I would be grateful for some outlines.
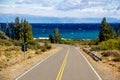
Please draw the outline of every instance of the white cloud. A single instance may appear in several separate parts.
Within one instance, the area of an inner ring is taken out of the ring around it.
[[[25,1],[23,0],[18,0],[19,3],[23,3]]]
[[[75,9],[79,9],[80,5],[80,2],[82,1],[78,0],[65,0],[63,1],[56,6],[57,9],[62,10],[66,10]]]
[[[116,9],[116,10],[120,10],[120,4]]]
[[[95,18],[98,17],[100,18],[105,16],[108,17],[119,18],[120,20],[120,15],[119,17],[120,11],[120,5],[118,4],[119,0],[115,1],[115,2],[111,0],[18,0],[18,1],[11,5],[9,4],[3,5],[5,4],[0,4],[0,8],[1,10],[0,14],[23,14],[39,16],[56,17],[67,17],[82,18],[91,17]]]
[[[15,3],[18,4],[25,4],[29,5],[30,4],[36,4],[39,5],[37,4],[44,6],[52,6],[57,4],[60,0],[19,0]]]

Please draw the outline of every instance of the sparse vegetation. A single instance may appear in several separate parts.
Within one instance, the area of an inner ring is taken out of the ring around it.
[[[13,44],[10,40],[0,39],[0,45],[4,45],[9,46],[13,45]]]
[[[112,51],[108,50],[110,51],[105,51],[101,53],[103,57],[107,57],[111,56],[116,57],[120,57],[120,52],[119,51],[115,51],[115,50]]]
[[[11,40],[15,46],[21,46],[22,42],[22,41],[15,40]]]
[[[35,49],[36,50],[41,48],[40,44],[33,40],[32,40],[27,43],[27,47],[30,49],[34,49],[33,50]]]
[[[46,49],[51,49],[52,47],[50,43],[46,42],[45,41],[45,45]]]
[[[46,47],[44,46],[42,46],[41,49],[42,52],[45,52],[46,51]]]
[[[113,61],[118,62],[120,62],[120,57],[117,57],[113,59]]]
[[[72,40],[63,40],[64,45],[65,44],[74,45],[76,43]]]
[[[42,54],[42,52],[38,50],[38,51],[35,52],[35,54],[40,55],[38,54]]]
[[[109,50],[120,50],[120,38],[116,38],[118,39],[110,39],[106,41],[104,41],[100,43],[99,42],[99,47]]]

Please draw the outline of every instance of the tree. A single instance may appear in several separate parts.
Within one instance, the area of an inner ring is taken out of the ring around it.
[[[49,36],[49,41],[50,39],[51,43],[54,43],[55,41],[54,37],[51,33]]]
[[[10,34],[9,25],[7,21],[6,25],[6,29],[5,33],[10,39]]]
[[[21,32],[22,30],[21,34],[21,38],[24,42],[25,43],[31,40],[33,40],[32,27],[28,22],[29,21],[24,20],[24,21],[25,22],[21,21],[21,27],[22,25]]]
[[[61,36],[60,36],[58,28],[55,28],[54,33],[55,44],[56,43],[60,43],[61,41]]]
[[[16,17],[15,22],[15,38],[18,40],[20,40],[20,36],[21,28],[19,20],[19,17]]]
[[[106,18],[104,17],[101,23],[100,31],[99,36],[99,40],[100,42],[105,41],[109,39],[115,38],[116,36],[116,34],[113,28],[106,22]]]
[[[0,29],[2,32],[2,28],[0,23]]]
[[[120,23],[119,25],[116,33],[118,38],[119,36],[120,38]]]
[[[12,22],[11,31],[11,37],[14,41],[15,37],[15,31],[16,33],[15,28],[15,24],[16,23]]]

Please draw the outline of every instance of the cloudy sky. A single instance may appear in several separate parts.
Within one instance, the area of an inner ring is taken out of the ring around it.
[[[34,16],[49,17],[66,18],[66,17],[69,18],[97,18],[108,17],[113,18],[120,19],[120,0],[0,0],[0,14],[16,14],[27,15]]]

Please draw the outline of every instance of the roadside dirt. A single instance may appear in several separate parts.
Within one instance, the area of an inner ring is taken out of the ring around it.
[[[107,62],[107,61],[103,59],[103,61],[96,61],[98,62],[95,61],[87,54],[81,49],[80,48],[80,52],[85,56],[95,69],[102,79],[103,80],[120,80],[120,69],[116,68],[119,66],[120,66],[120,62]],[[116,67],[116,65],[117,65],[117,66]]]
[[[59,47],[53,47],[52,49],[45,52],[41,54],[37,55],[31,55],[31,54],[35,54],[35,51],[31,51],[27,52],[27,57],[26,55],[27,59],[19,62],[7,67],[8,68],[3,68],[0,72],[0,80],[16,80],[14,79],[18,77],[18,76],[26,71],[39,62],[48,56],[56,52],[62,48]],[[29,52],[30,54],[31,56],[29,56]]]

